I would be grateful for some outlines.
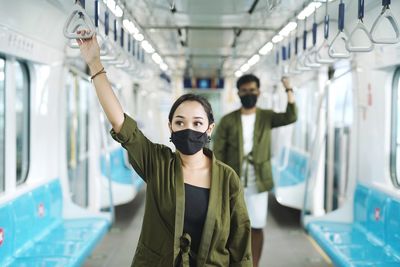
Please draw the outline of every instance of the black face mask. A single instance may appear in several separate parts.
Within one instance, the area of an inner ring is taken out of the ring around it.
[[[171,140],[174,145],[175,145],[176,149],[180,151],[183,154],[188,155],[192,155],[196,153],[202,149],[209,141],[209,137],[208,137],[206,132],[203,133],[189,129],[185,129],[185,130],[178,131],[176,132],[172,132],[171,136]]]
[[[258,96],[254,94],[247,94],[240,97],[241,101],[242,104],[245,109],[249,109],[254,107],[256,104]]]

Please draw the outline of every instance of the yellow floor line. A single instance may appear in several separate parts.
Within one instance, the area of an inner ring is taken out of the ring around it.
[[[327,255],[315,241],[313,238],[312,238],[307,234],[305,234],[308,240],[309,240],[312,245],[321,256],[326,262],[328,264],[331,266],[333,266],[332,262],[328,255]]]

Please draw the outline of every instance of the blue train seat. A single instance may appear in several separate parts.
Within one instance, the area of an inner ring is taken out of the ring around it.
[[[89,255],[95,246],[107,232],[109,225],[109,221],[103,218],[96,218],[90,217],[86,218],[66,219],[62,217],[62,210],[63,206],[60,182],[57,179],[32,191],[24,194],[4,205],[0,207],[0,228],[3,236],[1,240],[1,233],[0,236],[0,266],[27,266],[31,267],[38,266],[80,266]]]
[[[111,180],[117,183],[128,185],[134,185],[138,192],[143,185],[144,185],[144,181],[140,177],[135,171],[125,166],[124,149],[118,148],[110,153],[110,175]],[[103,176],[107,176],[107,167],[106,160],[104,155],[102,155],[100,160],[101,162],[101,171]]]
[[[278,182],[279,173],[283,167],[284,167],[286,154],[288,150],[286,147],[283,147],[279,152],[278,158],[277,160],[273,159],[271,163],[272,167],[272,173],[274,181],[275,184],[279,183]]]
[[[307,167],[308,161],[308,156],[297,151],[293,149],[288,149],[287,154],[288,152],[288,156],[287,165],[281,170],[275,169],[275,185],[279,187],[283,187],[292,186],[299,184],[305,181]]]
[[[358,184],[354,196],[354,219],[352,223],[329,222],[323,221],[311,222],[306,226],[310,234],[331,258],[335,266],[386,266],[400,266],[400,201],[394,199],[379,191]]]

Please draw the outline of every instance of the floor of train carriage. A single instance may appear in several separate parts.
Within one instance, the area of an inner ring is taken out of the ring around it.
[[[332,266],[315,248],[302,229],[299,222],[300,212],[296,210],[282,206],[276,202],[275,197],[270,194],[269,199],[269,206],[267,226],[264,230],[264,245],[262,258],[259,267],[328,267]],[[130,203],[116,207],[116,221],[111,230],[98,246],[86,262],[83,267],[126,267],[130,266],[140,232],[141,225],[144,212],[144,202],[145,194],[143,191]]]

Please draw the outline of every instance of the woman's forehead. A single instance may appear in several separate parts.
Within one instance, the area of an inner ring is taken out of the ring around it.
[[[175,117],[192,118],[207,118],[207,115],[204,109],[204,108],[199,102],[195,101],[185,101],[178,106],[174,114],[174,119]]]

